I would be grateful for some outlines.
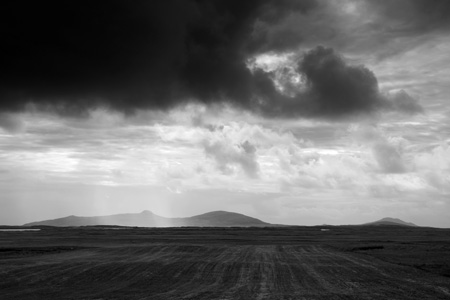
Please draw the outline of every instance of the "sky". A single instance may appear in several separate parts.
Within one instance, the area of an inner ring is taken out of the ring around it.
[[[257,0],[84,1],[25,1],[2,4],[0,70],[0,224],[13,225],[71,215],[89,216],[150,211],[165,217],[185,217],[216,210],[238,212],[272,223],[297,225],[360,224],[386,217],[394,217],[423,226],[450,227],[450,55],[450,0],[399,0],[395,1],[343,0]]]

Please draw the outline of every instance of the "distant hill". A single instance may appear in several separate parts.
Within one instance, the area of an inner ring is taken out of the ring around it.
[[[257,226],[262,226],[271,225],[268,223],[266,223],[258,219],[247,216],[242,214],[223,211],[215,211],[187,218],[179,218],[180,222],[184,224],[183,226],[210,226],[221,227],[240,226],[244,227]]]
[[[408,226],[417,227],[417,225],[413,223],[400,220],[401,219],[386,217],[388,218],[384,218],[377,221],[363,224],[364,225],[375,225],[373,226],[381,225],[385,225],[404,226]]]
[[[72,215],[67,217],[24,224],[24,226],[83,226],[106,225],[131,226],[150,227],[175,227],[188,226],[211,227],[228,227],[237,226],[241,227],[270,226],[271,224],[262,221],[242,214],[223,211],[215,211],[190,217],[182,218],[168,218],[159,216],[147,210],[140,213],[136,213],[120,214],[104,216],[82,217]]]

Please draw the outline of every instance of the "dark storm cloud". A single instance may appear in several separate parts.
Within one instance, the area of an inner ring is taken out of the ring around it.
[[[370,113],[382,110],[391,110],[409,113],[421,112],[422,108],[418,102],[404,91],[395,94],[391,96],[387,96],[380,93],[376,76],[367,68],[361,65],[354,66],[347,63],[344,58],[331,48],[319,46],[307,52],[300,60],[296,70],[304,79],[306,87],[293,96],[282,95],[277,91],[270,78],[263,72],[256,72],[254,77],[258,79],[256,83],[257,90],[264,101],[256,101],[255,108],[260,110],[263,114],[271,116],[285,116],[289,117],[302,116],[337,118],[348,116],[353,114]]]
[[[238,102],[245,102],[251,95],[251,75],[245,65],[245,60],[249,50],[245,49],[255,21],[267,24],[274,24],[287,13],[293,11],[307,12],[314,5],[314,1],[290,1],[256,0],[240,1],[227,0],[203,1],[115,1],[24,1],[2,4],[3,15],[0,26],[2,40],[0,82],[1,109],[20,108],[28,100],[52,105],[64,103],[68,108],[84,108],[103,101],[118,109],[130,109],[144,107],[168,108],[182,99],[195,98],[206,102],[223,97]]]
[[[310,89],[307,96],[312,105],[316,106],[314,109],[324,114],[342,114],[348,112],[368,112],[372,111],[382,104],[379,97],[378,84],[376,77],[370,70],[363,66],[351,66],[346,63],[342,57],[331,48],[317,47],[307,53],[299,65],[300,72],[306,76],[307,82]]]
[[[242,108],[258,111],[268,116],[318,116],[333,117],[362,112],[371,112],[383,106],[384,99],[379,95],[377,81],[373,73],[363,66],[349,66],[332,48],[318,47],[305,54],[296,70],[306,78],[307,89],[292,97],[283,96],[275,87],[270,73],[259,70],[251,72],[247,66],[248,58],[261,52],[291,50],[302,42],[303,32],[292,27],[274,32],[270,30],[292,15],[299,16],[316,15],[317,11],[324,9],[323,1],[309,0],[210,0],[114,1],[25,1],[2,4],[3,15],[0,21],[0,30],[3,46],[0,51],[0,110],[19,110],[29,101],[64,112],[76,113],[97,105],[105,105],[124,111],[145,108],[165,109],[192,99],[206,103],[227,101]]]

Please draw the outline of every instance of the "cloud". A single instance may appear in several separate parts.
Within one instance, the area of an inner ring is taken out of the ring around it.
[[[372,149],[375,158],[382,172],[389,173],[403,173],[406,169],[403,163],[402,158],[399,152],[391,145],[387,143],[380,142],[375,144]]]
[[[382,16],[385,22],[385,26],[390,29],[391,32],[395,32],[399,35],[419,35],[428,32],[438,30],[446,30],[450,29],[450,3],[445,0],[400,0],[398,1],[366,1],[370,8],[375,10],[375,12]]]
[[[408,169],[405,164],[402,151],[405,146],[406,141],[400,137],[393,137],[387,136],[375,125],[360,124],[349,129],[352,133],[355,140],[371,150],[374,159],[380,172],[388,174],[393,173],[405,173]]]
[[[9,45],[1,49],[2,65],[0,95],[2,99],[0,109],[21,109],[28,101],[57,107],[65,113],[76,113],[94,106],[107,105],[115,109],[130,111],[140,108],[168,108],[193,98],[206,103],[225,99],[244,105],[251,96],[251,75],[245,64],[245,59],[251,52],[247,46],[252,37],[253,27],[256,21],[269,25],[274,24],[293,11],[307,13],[316,1],[269,0],[229,1],[179,1],[173,0],[153,2],[138,0],[131,3],[115,0],[104,3],[93,3],[84,0],[74,3],[35,2],[29,1],[18,4],[11,2],[3,6],[3,10],[8,12],[0,22],[3,43]]]
[[[237,165],[240,166],[247,176],[251,178],[257,178],[259,175],[259,166],[256,155],[256,148],[254,145],[247,141],[239,145],[231,145],[226,141],[217,141],[213,142],[205,142],[204,147],[205,153],[216,161],[218,168],[224,173],[228,174],[233,173],[233,165]]]
[[[315,0],[247,0],[244,5],[241,1],[176,1],[152,2],[140,0],[131,3],[115,0],[105,4],[86,2],[69,3],[29,2],[19,4],[9,3],[2,9],[10,12],[1,21],[2,39],[9,47],[3,47],[0,56],[9,58],[2,63],[0,94],[0,110],[21,110],[31,101],[39,107],[50,107],[63,114],[81,114],[101,106],[130,113],[142,109],[167,109],[192,101],[208,104],[228,102],[235,106],[268,116],[281,117],[296,117],[300,116],[333,118],[377,111],[383,104],[375,75],[366,67],[349,65],[333,47],[315,46],[325,41],[332,46],[342,28],[338,26],[329,33],[329,24],[339,24],[336,18],[345,18],[343,11],[350,12],[348,8],[336,10],[330,2]],[[289,52],[299,60],[284,68],[270,71],[248,69],[248,59],[267,52],[282,54]],[[299,47],[312,49],[303,56]],[[303,23],[297,24],[294,20],[301,17]],[[313,35],[321,36],[319,40],[314,40]],[[397,105],[401,109],[411,106]],[[333,11],[340,11],[333,17]],[[18,23],[18,13],[22,22]]]
[[[423,107],[419,104],[418,100],[412,97],[406,92],[403,90],[401,90],[388,96],[389,101],[391,106],[393,110],[399,111],[412,114],[417,113],[423,113],[424,111]]]
[[[344,113],[363,112],[369,112],[378,109],[382,104],[379,97],[378,84],[376,77],[372,72],[363,66],[349,66],[340,55],[336,53],[333,49],[320,46],[306,53],[303,59],[299,64],[299,71],[306,76],[306,80],[309,87],[308,95],[311,99],[311,103],[312,109],[326,115],[339,115]]]
[[[450,146],[446,143],[442,143],[442,144],[433,148],[429,151],[418,154],[414,156],[413,162],[415,167],[418,171],[423,173],[423,176],[427,182],[429,184],[439,190],[443,191],[450,192]]]
[[[13,133],[17,133],[22,132],[25,128],[25,124],[22,119],[18,114],[8,113],[1,113],[0,111],[0,128],[1,128],[8,132]]]
[[[281,117],[315,117],[336,119],[353,115],[370,114],[377,112],[393,110],[401,112],[412,113],[422,112],[423,109],[418,102],[404,91],[399,92],[387,97],[380,92],[375,74],[363,65],[352,65],[347,63],[343,56],[336,52],[333,48],[318,46],[301,55],[286,55],[282,57],[273,55],[271,60],[267,55],[253,59],[249,64],[257,81],[257,96],[260,101],[254,103],[254,111],[261,111],[264,115]]]
[[[371,220],[390,211],[417,211],[417,216],[426,210],[433,222],[444,224],[450,183],[449,170],[448,123],[447,112],[441,110],[436,116],[431,113],[397,118],[396,114],[386,114],[377,119],[377,124],[355,124],[346,132],[349,123],[320,120],[294,120],[268,119],[233,108],[216,110],[210,105],[190,105],[165,112],[141,111],[135,115],[120,114],[113,110],[90,111],[87,119],[67,118],[36,112],[19,114],[27,125],[27,135],[0,134],[1,170],[9,171],[0,175],[0,183],[6,194],[5,205],[31,200],[38,206],[47,201],[58,203],[72,202],[73,189],[61,188],[68,185],[92,186],[92,192],[82,198],[92,205],[101,205],[105,208],[111,207],[111,198],[121,204],[120,209],[141,211],[152,202],[159,201],[169,214],[175,210],[180,215],[187,215],[181,207],[193,210],[228,209],[244,212],[244,205],[261,214],[276,211],[280,218],[274,223],[299,222],[322,223],[317,220],[329,214],[327,222],[340,215],[339,223],[362,223],[369,212]],[[134,206],[130,201],[120,202],[124,199],[141,199],[143,207]],[[36,193],[36,187],[48,186],[48,192]],[[350,215],[361,218],[354,222],[348,221]],[[432,219],[433,213],[437,214],[443,221]],[[199,193],[204,193],[203,201],[199,202]],[[424,138],[416,137],[422,133],[428,133]]]

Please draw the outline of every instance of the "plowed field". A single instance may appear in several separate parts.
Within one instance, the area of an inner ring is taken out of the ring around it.
[[[342,246],[334,247],[332,243],[346,242],[339,237],[329,233],[327,239],[319,234],[315,236],[299,231],[290,231],[284,238],[273,231],[266,232],[262,229],[230,230],[205,230],[183,229],[158,231],[130,230],[67,229],[60,231],[53,229],[36,233],[0,233],[0,299],[450,299],[450,278],[411,266],[394,263],[356,251],[346,251]]]

